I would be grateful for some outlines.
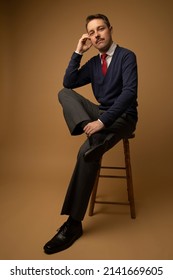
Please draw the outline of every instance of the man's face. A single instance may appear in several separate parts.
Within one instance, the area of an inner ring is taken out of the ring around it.
[[[88,23],[87,28],[88,34],[91,41],[94,47],[100,51],[102,53],[106,52],[108,50],[112,43],[112,27],[110,27],[108,28],[104,21],[101,19],[93,19]]]

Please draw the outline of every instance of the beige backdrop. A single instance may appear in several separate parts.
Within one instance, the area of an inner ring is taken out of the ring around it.
[[[54,231],[64,195],[75,161],[76,154],[79,146],[84,140],[84,136],[71,138],[64,121],[61,108],[57,100],[57,93],[62,87],[62,80],[66,66],[81,34],[85,32],[85,19],[87,15],[99,12],[107,15],[112,23],[114,40],[120,45],[131,49],[136,53],[138,61],[139,83],[139,121],[136,133],[136,138],[131,143],[131,149],[136,202],[138,216],[144,215],[141,223],[152,216],[151,226],[157,222],[157,233],[160,228],[165,228],[161,234],[169,240],[173,225],[171,221],[172,213],[172,171],[173,115],[172,111],[173,103],[173,86],[172,79],[173,73],[172,60],[173,37],[172,0],[133,0],[117,1],[113,0],[101,1],[94,0],[90,1],[36,0],[25,0],[7,1],[3,0],[0,5],[1,19],[1,35],[0,52],[1,56],[0,109],[1,191],[1,225],[4,229],[1,238],[11,239],[10,232],[14,230],[13,221],[16,225],[16,236],[23,237],[23,231],[28,235],[27,220],[32,228],[32,242],[36,245],[38,241],[34,239],[37,234],[36,224],[41,221],[40,231],[38,238],[41,246]],[[10,249],[0,250],[1,258],[45,258],[40,253],[33,256],[30,248],[28,253],[23,248],[15,252],[19,241],[11,240]],[[158,254],[144,254],[145,258],[172,258],[169,244],[168,248],[162,256],[161,250]],[[112,256],[108,254],[107,258],[143,258],[137,254]],[[88,97],[93,99],[90,86],[77,90]],[[83,62],[98,52],[92,48],[84,57]],[[160,214],[164,223],[159,225]],[[164,219],[169,216],[170,220],[166,224]],[[163,246],[163,239],[157,243]],[[89,253],[82,257],[89,258]],[[45,236],[44,233],[46,227],[47,232]],[[36,210],[32,211],[35,206]]]

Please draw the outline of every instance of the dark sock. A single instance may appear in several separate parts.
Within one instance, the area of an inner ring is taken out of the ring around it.
[[[84,129],[84,128],[87,124],[91,122],[90,120],[85,120],[87,121],[82,121],[80,125],[81,125],[82,129]]]
[[[91,121],[89,120],[85,120],[87,121],[83,121],[79,123],[78,123],[72,132],[72,135],[80,135],[84,133],[83,128],[84,130],[84,127]]]
[[[76,220],[70,216],[69,216],[67,220],[67,222],[68,222],[72,225],[77,225],[81,223],[81,221]]]

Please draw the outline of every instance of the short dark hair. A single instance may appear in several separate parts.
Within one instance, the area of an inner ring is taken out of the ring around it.
[[[88,24],[91,20],[98,19],[102,19],[109,29],[110,25],[111,26],[108,18],[106,18],[108,17],[102,14],[95,14],[93,15],[89,15],[86,19],[86,30],[88,25]]]

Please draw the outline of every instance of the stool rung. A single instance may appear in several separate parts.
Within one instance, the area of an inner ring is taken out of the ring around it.
[[[117,202],[111,201],[113,202],[109,201],[103,201],[95,200],[95,203],[104,204],[110,204],[123,205],[129,205],[129,202]]]
[[[111,169],[124,170],[127,168],[125,167],[113,167],[109,166],[111,167],[107,166],[102,166],[99,168],[104,169]]]
[[[121,179],[125,179],[128,177],[124,176],[112,175],[99,175],[99,177],[104,178],[114,178]]]

